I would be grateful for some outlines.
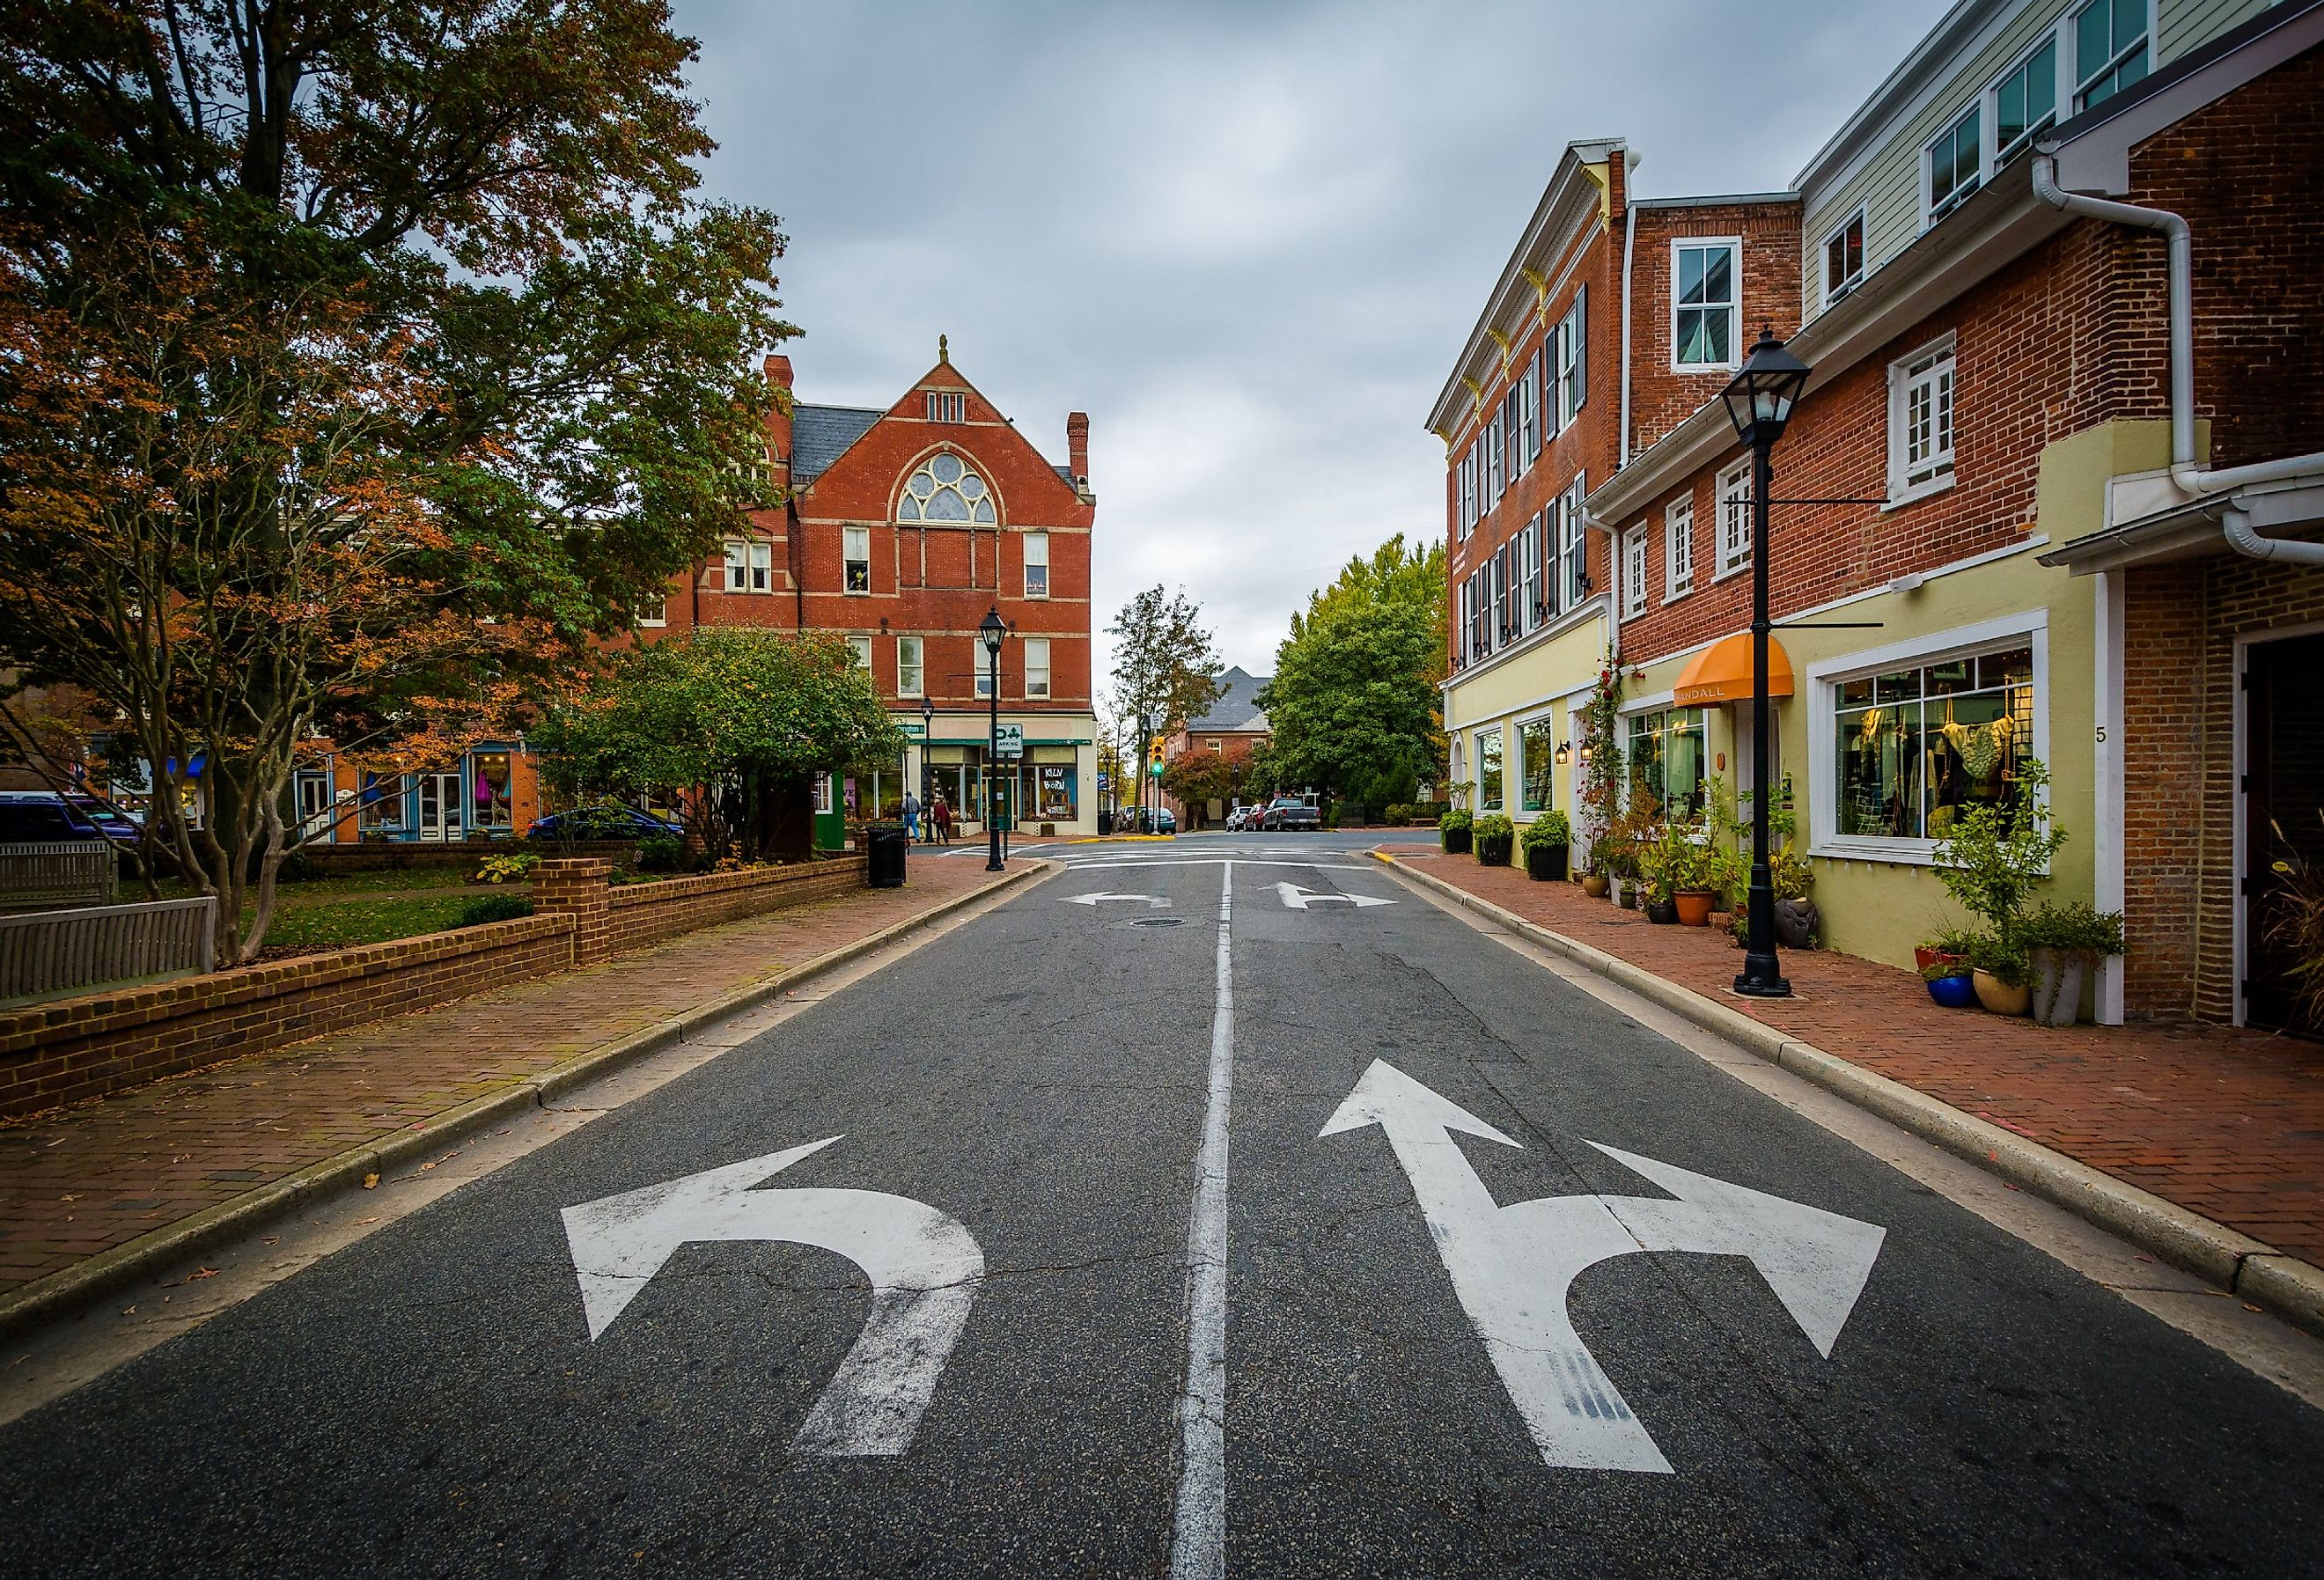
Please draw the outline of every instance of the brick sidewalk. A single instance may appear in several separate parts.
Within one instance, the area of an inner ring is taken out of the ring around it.
[[[981,887],[989,878],[981,862],[914,860],[905,890],[869,890],[702,930],[610,962],[259,1054],[121,1094],[0,1124],[0,1295],[262,1185],[401,1130],[875,933]]]
[[[2040,1027],[2030,1021],[1936,1007],[1914,973],[1836,953],[1784,951],[1782,963],[1797,996],[1788,1001],[1751,1001],[1730,991],[1742,954],[1711,930],[1648,924],[1643,914],[1586,897],[1574,884],[1531,882],[1519,868],[1483,868],[1468,857],[1399,852],[1398,858],[1541,926],[1649,971],[1842,1058],[2319,1265],[2324,1265],[2324,1046],[2211,1026]]]

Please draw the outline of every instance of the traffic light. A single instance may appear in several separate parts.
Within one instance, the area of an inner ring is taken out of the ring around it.
[[[1157,735],[1151,740],[1149,756],[1149,773],[1157,778],[1164,772],[1165,760],[1165,737]]]

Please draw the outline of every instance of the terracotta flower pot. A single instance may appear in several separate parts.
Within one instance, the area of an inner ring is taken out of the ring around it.
[[[1585,895],[1593,898],[1604,898],[1609,892],[1609,879],[1606,874],[1596,873],[1588,873],[1582,877],[1581,885]]]
[[[2006,985],[1989,973],[1980,969],[1972,973],[1975,995],[1981,1005],[1988,1012],[2003,1015],[2022,1016],[2027,1013],[2031,999],[2030,987],[2024,985],[2013,987]]]
[[[1679,922],[1687,927],[1703,927],[1708,925],[1711,912],[1714,892],[1707,890],[1685,890],[1677,892],[1674,897]]]

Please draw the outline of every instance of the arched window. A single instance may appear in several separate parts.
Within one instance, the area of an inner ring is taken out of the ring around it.
[[[922,464],[908,479],[897,506],[897,520],[906,522],[924,522],[997,524],[997,516],[985,481],[950,452],[939,452]]]

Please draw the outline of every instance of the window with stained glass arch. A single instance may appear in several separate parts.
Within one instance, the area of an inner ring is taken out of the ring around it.
[[[897,520],[908,522],[925,522],[996,524],[997,518],[988,486],[982,478],[954,454],[940,451],[912,471],[897,504]]]

